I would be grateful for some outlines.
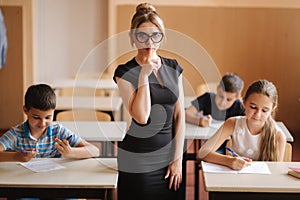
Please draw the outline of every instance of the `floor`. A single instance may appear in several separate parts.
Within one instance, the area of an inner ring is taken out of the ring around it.
[[[186,193],[186,200],[194,200],[194,178],[195,180],[194,173],[194,161],[187,161],[187,176]],[[198,191],[199,193],[199,200],[208,200],[208,194],[204,189],[203,185],[203,181],[201,173],[199,173],[200,187]],[[193,144],[190,144],[188,150],[188,152],[193,152],[194,150]]]

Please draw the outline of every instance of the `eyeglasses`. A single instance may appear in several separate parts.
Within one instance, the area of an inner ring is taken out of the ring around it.
[[[150,38],[153,43],[157,43],[161,42],[164,36],[163,33],[157,32],[152,33],[152,35],[148,35],[147,33],[143,32],[138,32],[134,34],[136,35],[135,36],[138,42],[143,43],[147,42],[149,39]]]

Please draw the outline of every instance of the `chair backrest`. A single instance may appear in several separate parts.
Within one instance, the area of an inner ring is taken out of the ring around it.
[[[57,114],[56,119],[58,121],[111,121],[111,116],[107,113],[99,111],[82,109],[77,109],[79,110],[72,110],[62,111]]]
[[[199,85],[196,89],[196,95],[199,96],[200,96],[207,92],[214,92],[214,94],[217,90],[217,87],[219,83],[217,82],[212,82],[208,83],[204,83]]]
[[[59,95],[62,96],[105,96],[105,91],[101,89],[98,89],[90,87],[64,87],[66,88],[61,88],[59,91]]]
[[[283,161],[286,162],[291,162],[292,160],[292,145],[291,144],[287,142],[286,145],[284,156],[284,157]]]
[[[292,160],[292,146],[291,144],[287,142],[286,145],[284,156],[284,157],[283,161],[286,162],[291,162]],[[228,140],[226,144],[226,146],[231,147],[232,145],[232,140]],[[230,154],[226,149],[226,153],[227,155]]]

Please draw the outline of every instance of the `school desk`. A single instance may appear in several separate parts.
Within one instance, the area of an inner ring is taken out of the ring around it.
[[[300,162],[267,162],[269,168],[272,174],[236,174],[214,173],[202,172],[203,176],[205,189],[209,194],[209,199],[212,200],[224,199],[235,200],[248,199],[271,200],[281,200],[286,199],[293,200],[300,199],[300,183],[299,179],[291,176],[287,174],[288,170],[288,167],[300,167]]]
[[[34,172],[20,165],[19,162],[0,162],[0,196],[9,199],[36,197],[49,199],[54,198],[90,198],[113,199],[113,193],[117,186],[117,179],[118,175],[116,158],[101,158],[79,159],[51,158],[49,159],[65,167],[64,169],[60,169],[47,172]],[[32,161],[41,160],[39,159],[33,159]],[[50,158],[41,158],[45,160]]]
[[[186,174],[186,161],[191,160],[195,161],[195,189],[194,187],[195,200],[198,200],[199,180],[199,164],[196,160],[196,151],[200,149],[201,145],[201,142],[208,139],[222,126],[223,122],[215,122],[209,127],[200,127],[196,125],[190,123],[186,123],[186,127],[185,138],[186,140],[193,140],[194,142],[194,152],[192,153],[187,153],[187,151],[184,155],[183,170],[184,175],[183,177],[185,180]],[[287,143],[288,142],[292,142],[294,141],[293,137],[289,131],[286,127],[283,122],[276,122],[286,136]],[[185,142],[187,145],[187,141]]]
[[[117,84],[112,80],[114,79],[104,79],[82,78],[78,79],[66,78],[65,79],[61,79],[55,80],[50,84],[54,89],[57,89],[71,87],[89,87],[97,89],[117,89]]]
[[[184,107],[186,108],[190,106],[192,101],[196,99],[196,96],[185,96],[184,99]]]
[[[72,131],[77,134],[84,139],[88,141],[101,142],[102,144],[102,157],[109,156],[110,153],[112,155],[110,156],[115,156],[114,147],[114,143],[118,142],[123,140],[125,136],[127,128],[127,122],[123,121],[113,121],[109,122],[99,121],[61,121],[57,123],[61,124]]]
[[[116,119],[115,115],[116,116],[119,111],[120,113],[120,117],[119,117],[122,121],[123,113],[122,98],[118,96],[114,97],[113,96],[103,97],[98,97],[78,96],[74,97],[70,96],[57,96],[56,103],[56,114],[61,111],[65,110],[76,109],[93,109],[102,111],[106,112],[110,114],[112,118],[112,120]]]

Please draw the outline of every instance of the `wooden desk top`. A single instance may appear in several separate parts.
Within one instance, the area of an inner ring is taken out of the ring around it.
[[[85,97],[79,96],[75,97],[63,96],[57,96],[56,109],[57,110],[78,109],[94,109],[104,111],[117,111],[121,110],[122,102],[122,98],[120,97]]]
[[[78,121],[76,122],[72,121],[60,121],[62,122],[58,122],[80,136],[84,139],[88,141],[121,141],[124,139],[126,132],[127,126],[127,122],[123,121],[101,122],[103,121]]]
[[[203,172],[204,183],[206,191],[211,192],[256,192],[279,193],[300,193],[300,179],[291,176],[286,173],[289,171],[288,167],[300,167],[300,162],[267,162],[267,163],[272,174],[232,174],[210,173]]]
[[[58,158],[51,158],[51,160],[60,164],[64,166],[64,169],[55,170],[47,172],[41,172],[37,173],[30,170],[20,165],[19,162],[0,162],[0,188],[18,188],[22,187],[27,188],[117,188],[117,183],[118,171],[116,170],[117,166],[117,160],[114,158],[95,158],[76,160],[72,159]],[[32,161],[39,160],[41,159],[34,159]],[[44,159],[49,159],[47,158],[41,158]]]
[[[210,138],[219,128],[220,127],[222,126],[223,122],[220,122],[212,124],[212,126],[208,127],[201,127],[190,123],[186,123],[185,139],[197,139],[206,140]]]
[[[209,127],[200,127],[196,125],[190,123],[186,123],[186,132],[185,139],[201,139],[206,140],[208,139],[222,126],[223,122],[215,122]],[[294,140],[292,135],[291,134],[282,122],[276,122],[278,126],[279,126],[286,136],[287,143],[288,142],[293,142]]]
[[[196,96],[185,96],[184,99],[184,104],[185,108],[186,108],[190,106],[192,101],[196,99]]]
[[[64,79],[61,79],[53,81],[50,85],[54,88],[57,89],[68,87],[88,87],[100,89],[117,89],[117,84],[111,79],[92,79],[94,78],[88,79],[77,79],[68,78]]]

